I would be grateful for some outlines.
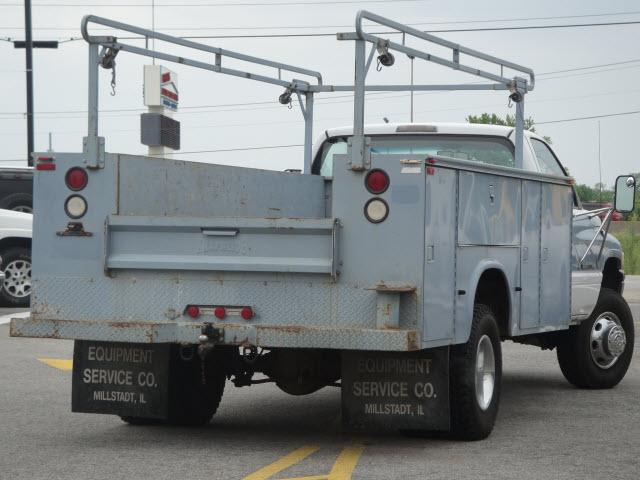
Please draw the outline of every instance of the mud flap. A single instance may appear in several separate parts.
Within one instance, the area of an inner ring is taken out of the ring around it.
[[[170,345],[158,344],[142,344],[84,341],[77,340],[74,345],[72,388],[72,412],[98,413],[145,418],[165,419],[168,413],[169,393],[168,395],[169,379]]]
[[[449,347],[442,347],[414,352],[387,352],[345,351],[342,355],[342,411],[343,427],[348,430],[364,431],[403,430],[446,431],[450,429],[449,395]]]

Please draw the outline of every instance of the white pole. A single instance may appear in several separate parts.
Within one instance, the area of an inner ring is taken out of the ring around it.
[[[598,120],[598,153],[599,175],[599,202],[602,202],[602,193],[603,189],[602,180],[602,176],[601,153],[601,137],[600,120]]]
[[[410,57],[411,61],[411,82],[410,100],[411,104],[410,109],[410,122],[413,123],[414,121],[414,92],[413,88],[414,82],[414,57]]]

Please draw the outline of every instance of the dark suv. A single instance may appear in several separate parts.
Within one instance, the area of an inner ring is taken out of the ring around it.
[[[33,201],[32,197],[33,189],[33,172],[32,168],[26,167],[13,167],[9,168],[0,168],[0,209],[10,210],[31,213],[33,209]]]

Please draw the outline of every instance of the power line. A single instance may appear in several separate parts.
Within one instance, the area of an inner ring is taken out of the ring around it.
[[[610,26],[633,25],[640,24],[640,20],[635,21],[608,22],[592,23],[565,24],[547,25],[536,25],[504,27],[465,28],[453,29],[429,29],[424,33],[466,33],[479,32],[533,30],[577,28]],[[177,38],[194,40],[199,39],[226,39],[249,38],[304,38],[327,37],[335,37],[335,33],[317,32],[311,33],[297,33],[257,34],[211,35],[190,35],[180,36]],[[377,32],[370,32],[376,35],[399,35],[403,32],[391,31],[381,31]],[[120,36],[119,40],[144,40],[144,37],[138,36]],[[71,37],[60,41],[60,43],[67,43],[82,40],[82,37]],[[4,40],[11,42],[11,38],[4,38]]]
[[[558,75],[551,77],[544,78],[543,80],[552,80],[571,77],[575,77],[593,74],[602,73],[613,71],[626,70],[640,67],[640,65],[632,65],[630,66],[605,69],[588,72],[574,73],[563,75]]]
[[[239,151],[260,150],[286,148],[300,147],[305,146],[302,144],[289,144],[285,145],[275,145],[246,147],[242,147],[223,149],[204,150],[180,152],[172,152],[173,155],[186,154],[213,153],[218,153]],[[566,119],[553,120],[540,122],[536,122],[537,125],[572,122],[593,119],[621,116],[636,114],[640,114],[640,110],[637,111],[621,112],[607,114],[582,117],[578,117]],[[19,162],[24,161],[24,159],[0,159],[0,162]]]
[[[640,110],[636,111],[622,112],[608,114],[588,116],[584,117],[578,117],[566,119],[545,121],[539,122],[535,122],[535,125],[551,124],[578,121],[584,120],[604,118],[609,117],[622,116],[635,114],[639,114]]]
[[[633,63],[640,61],[640,58],[636,59],[633,59],[622,61],[596,65],[581,67],[574,68],[562,70],[558,70],[551,72],[544,72],[537,74],[540,75],[556,74],[559,73],[572,72],[591,69],[596,68],[612,66],[617,65],[622,65],[626,64]]]
[[[233,123],[200,124],[194,125],[183,124],[184,130],[220,128],[237,127],[243,128],[267,125],[276,125],[295,124],[299,125],[300,121],[267,121],[269,122]],[[598,97],[612,95],[626,95],[640,93],[640,89],[630,90],[603,92],[595,94],[572,96],[568,96],[530,100],[529,104],[544,103]],[[469,111],[474,110],[504,106],[504,103],[498,104],[494,103],[490,104],[425,110],[420,110],[416,112],[421,114],[465,110]],[[54,130],[55,135],[67,135],[84,133],[84,130]],[[131,128],[127,129],[107,129],[102,133],[111,135],[123,133],[131,133]],[[342,115],[340,116],[322,117],[322,121],[333,120],[344,120],[348,121],[349,117]],[[0,132],[0,135],[20,135],[22,132]],[[403,114],[406,112],[386,112],[390,115]],[[40,135],[50,132],[47,130],[35,132]]]
[[[549,25],[537,25],[505,27],[461,28],[463,29],[429,29],[424,33],[460,33],[499,31],[535,30],[592,27],[610,26],[631,25],[640,24],[640,21],[607,22],[595,23],[563,24]],[[225,35],[192,35],[180,36],[181,39],[223,39],[246,38],[302,38],[325,37],[335,37],[335,33],[326,33],[322,33],[268,34],[247,34]],[[391,31],[371,32],[376,35],[401,35],[403,32]],[[143,40],[143,37],[122,36],[118,39],[135,40]],[[74,41],[81,40],[81,37],[72,37],[66,41]]]
[[[275,149],[284,148],[299,147],[303,147],[305,144],[289,144],[287,145],[272,145],[268,146],[246,147],[231,148],[227,149],[203,150],[197,151],[175,152],[171,152],[167,154],[173,155],[188,154],[211,153],[228,152],[241,151],[258,150]]]
[[[356,4],[383,3],[407,3],[422,2],[425,0],[328,0],[326,1],[314,1],[310,2],[292,1],[262,2],[238,2],[240,3],[227,2],[211,3],[155,4],[155,7],[215,7],[237,7],[260,6],[291,6],[324,5]],[[86,3],[35,3],[33,7],[119,7],[148,8],[151,4],[129,3],[116,3],[108,4]],[[23,7],[22,3],[2,3],[0,6]]]
[[[193,111],[181,113],[218,113],[248,110],[250,109],[240,108],[224,109],[230,107],[259,107],[264,110],[279,108],[283,107],[274,100],[272,101],[248,102],[221,104],[179,107],[183,110],[191,110]],[[546,78],[539,78],[538,81],[550,80],[588,74],[592,74],[630,68],[638,68],[640,65],[587,72],[582,71],[589,69],[594,69],[608,66],[625,65],[636,62],[640,62],[640,58],[595,65],[543,72],[536,75],[539,77],[561,73],[576,72],[583,72]],[[353,95],[350,94],[346,95],[336,95],[318,99],[316,103],[321,104],[350,103],[350,100],[344,101],[331,101],[341,99],[352,99]],[[81,114],[82,117],[86,116],[86,110],[45,111],[36,112],[40,115]],[[141,108],[132,108],[128,109],[107,109],[101,110],[101,113],[123,113],[132,112],[131,115],[142,112],[147,110]],[[406,94],[384,94],[387,92],[371,92],[366,95],[375,96],[376,99],[399,98],[406,96]],[[0,115],[24,115],[24,112],[0,112]],[[419,92],[415,95],[422,95],[438,93],[441,92]],[[105,118],[123,116],[130,116],[128,115],[106,115]],[[221,110],[204,110],[211,108],[224,108]]]
[[[566,19],[573,18],[598,17],[610,16],[631,15],[640,14],[640,11],[628,11],[626,12],[614,12],[595,14],[572,15],[537,17],[503,18],[496,19],[464,20],[430,22],[406,23],[406,25],[415,26],[438,25],[461,24],[491,23],[542,20]],[[211,27],[159,27],[158,30],[165,31],[176,31],[221,30],[278,30],[305,29],[314,28],[318,29],[329,28],[352,28],[352,24],[346,25],[300,25],[296,26],[286,25],[262,26]],[[77,30],[77,27],[37,27],[33,30],[60,31],[72,31]],[[24,27],[0,27],[0,30],[20,30]],[[94,30],[113,30],[108,28],[97,28]]]

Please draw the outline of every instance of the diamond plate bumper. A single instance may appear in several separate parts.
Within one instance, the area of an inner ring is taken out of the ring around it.
[[[420,349],[421,339],[418,330],[295,326],[251,325],[220,323],[213,323],[212,327],[219,332],[222,344],[235,345],[251,345],[263,347],[341,349],[349,350],[410,351]],[[11,337],[29,337],[140,343],[197,343],[203,323],[174,322],[172,323],[87,321],[40,319],[29,317],[11,319],[10,333]]]

